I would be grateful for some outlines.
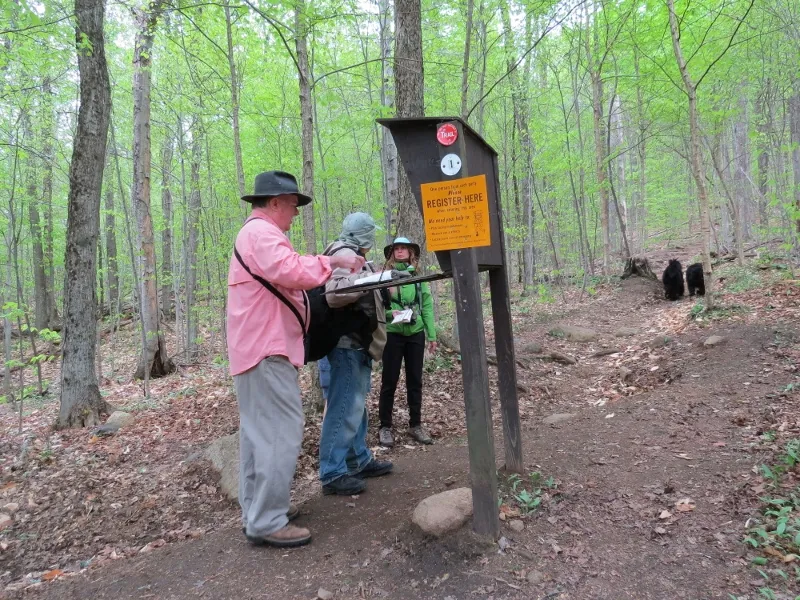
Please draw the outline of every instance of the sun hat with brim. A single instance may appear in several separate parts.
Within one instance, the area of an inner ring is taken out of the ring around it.
[[[397,237],[392,244],[385,246],[384,251],[385,258],[388,260],[392,253],[395,245],[404,245],[408,246],[413,249],[417,257],[421,256],[420,255],[420,246],[417,244],[411,242],[408,238],[402,237]]]
[[[253,194],[246,195],[241,197],[242,201],[251,202],[263,198],[269,198],[281,195],[296,195],[298,199],[297,207],[306,205],[312,202],[312,198],[299,192],[297,181],[295,177],[287,172],[279,171],[269,171],[256,175]]]

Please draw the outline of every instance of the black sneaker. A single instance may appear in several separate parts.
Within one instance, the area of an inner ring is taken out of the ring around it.
[[[327,484],[323,485],[323,495],[354,495],[359,494],[365,490],[367,484],[360,478],[349,475],[345,475]]]
[[[362,470],[355,475],[355,477],[360,478],[376,477],[388,474],[393,470],[393,463],[389,461],[379,461],[373,458]]]

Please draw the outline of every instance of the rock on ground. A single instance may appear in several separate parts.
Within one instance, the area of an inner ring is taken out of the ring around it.
[[[9,515],[5,514],[0,514],[0,531],[1,531],[11,526],[14,520]]]
[[[124,427],[132,422],[135,418],[132,414],[122,411],[114,411],[109,417],[106,422],[104,426],[114,427],[118,429]]]
[[[424,499],[418,504],[413,513],[412,520],[423,532],[438,537],[461,527],[473,515],[472,494],[471,489],[464,487],[439,493]]]
[[[704,341],[703,345],[706,347],[716,346],[724,342],[725,338],[721,336],[716,335],[712,335]]]
[[[638,334],[638,329],[631,327],[621,327],[615,331],[614,334],[615,337],[626,337],[636,335]]]
[[[542,583],[545,578],[544,574],[539,571],[533,570],[527,573],[527,580],[530,584],[537,585]]]
[[[549,333],[555,337],[561,337],[567,340],[575,342],[588,342],[596,340],[599,335],[593,330],[581,327],[561,324],[552,328]]]
[[[518,353],[523,354],[538,354],[543,352],[543,349],[541,345],[535,342],[531,342],[521,346],[517,350]]]
[[[570,356],[560,352],[556,351],[549,351],[547,357],[551,360],[564,364],[571,365],[577,364],[577,360]]]
[[[543,419],[543,423],[548,424],[556,424],[563,421],[569,420],[575,416],[573,413],[557,413],[547,417]]]
[[[12,515],[19,510],[19,503],[8,503],[3,506],[0,509],[5,514]]]
[[[239,431],[235,433],[218,439],[211,443],[203,453],[205,458],[209,460],[220,476],[220,489],[231,500],[238,501],[239,463]]]
[[[523,521],[522,521],[518,519],[514,519],[509,522],[509,526],[513,531],[518,533],[523,531],[525,527]]]
[[[649,345],[653,348],[665,347],[672,343],[672,338],[667,335],[660,334],[650,341]]]

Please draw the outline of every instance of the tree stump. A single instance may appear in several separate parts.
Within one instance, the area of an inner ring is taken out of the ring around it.
[[[620,279],[626,279],[634,275],[657,281],[658,277],[654,273],[650,267],[648,259],[641,257],[630,257],[626,262],[624,272]]]

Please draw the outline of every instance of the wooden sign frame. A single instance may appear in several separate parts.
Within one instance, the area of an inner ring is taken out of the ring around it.
[[[489,388],[489,380],[479,270],[488,270],[498,369],[498,385],[503,423],[506,471],[518,473],[524,472],[517,390],[516,367],[511,316],[509,283],[505,261],[505,249],[500,202],[497,153],[460,118],[422,118],[418,119],[378,119],[392,133],[401,160],[423,214],[424,186],[484,175],[489,211],[489,245],[463,247],[435,252],[443,270],[453,277],[457,320],[462,349],[462,365],[471,483],[473,494],[473,529],[477,533],[498,538],[500,531],[498,508],[497,476]],[[437,141],[437,130],[443,126],[454,126],[458,133],[454,143],[445,145]],[[460,160],[460,168],[445,168],[442,159],[454,153]]]

